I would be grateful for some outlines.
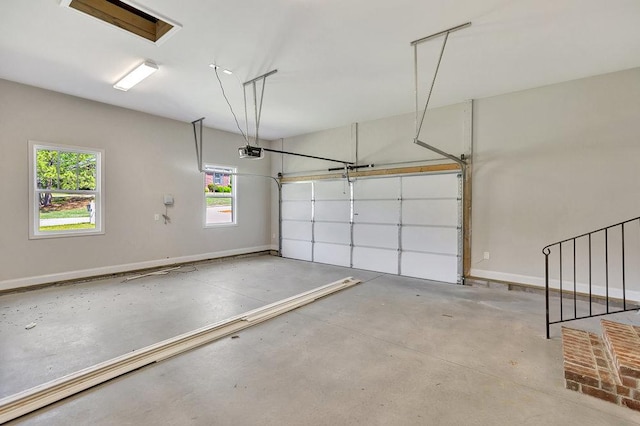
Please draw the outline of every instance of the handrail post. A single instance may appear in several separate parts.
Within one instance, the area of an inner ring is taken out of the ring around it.
[[[542,251],[545,256],[545,295],[546,317],[546,339],[550,339],[550,326],[549,321],[550,323],[549,310],[549,259],[550,249],[546,248]]]
[[[605,279],[606,301],[606,313],[609,314],[609,266],[608,243],[608,228],[604,228],[605,234]]]
[[[622,289],[623,309],[625,312],[627,308],[626,305],[626,285],[625,280],[626,282],[625,253],[625,237],[624,222],[621,225],[621,239],[622,245],[621,249],[622,265]]]

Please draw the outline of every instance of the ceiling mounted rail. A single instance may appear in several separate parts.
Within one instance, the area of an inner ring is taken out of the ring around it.
[[[414,140],[416,144],[432,151],[459,164],[463,168],[467,163],[462,159],[447,153],[431,145],[419,140],[420,133],[423,125],[427,110],[431,97],[448,39],[450,33],[464,29],[472,25],[468,22],[413,41],[409,44],[413,46],[414,54],[414,68],[415,90],[415,108],[416,114],[415,118],[416,132]],[[443,43],[441,48],[433,78],[430,85],[425,105],[423,111],[421,119],[418,121],[419,109],[418,71],[418,53],[417,49],[418,45],[436,38],[444,35]]]
[[[191,123],[193,127],[194,136],[195,142],[195,146],[197,159],[198,169],[201,173],[203,170],[202,148],[203,142],[202,143],[203,125],[203,120],[206,118],[204,117],[196,120]]]
[[[246,90],[247,86],[251,85],[252,87],[254,109],[255,121],[255,141],[256,145],[259,145],[259,130],[264,94],[266,83],[266,78],[278,72],[279,70],[275,69],[243,83],[243,89],[245,112],[245,121],[247,128],[247,136],[248,134],[248,119],[247,104],[246,97],[247,99]],[[261,92],[258,103],[257,88],[257,83],[262,81]]]
[[[243,87],[245,100],[245,121],[248,123],[246,95],[246,89],[249,85],[252,87],[255,122],[255,143],[259,146],[259,130],[262,110],[266,78],[278,72],[276,69],[243,83]],[[354,163],[334,159],[285,151],[267,148],[246,146],[239,149],[240,154],[242,158],[262,158],[263,151],[268,152],[277,153],[321,160],[340,163],[345,165],[350,165]],[[259,98],[258,96],[257,84],[262,80],[262,85]],[[248,135],[248,127],[247,132]]]
[[[204,121],[204,117],[198,119],[191,122],[191,124],[193,127],[193,136],[196,142],[196,159],[198,162],[198,171],[201,172],[202,170],[202,122]]]
[[[346,165],[352,165],[355,163],[347,161],[339,160],[329,158],[310,155],[291,152],[285,151],[266,148],[262,148],[264,151],[283,154],[315,159],[332,162],[340,163]]]
[[[438,37],[442,35],[448,34],[468,27],[472,24],[471,22],[467,22],[467,23],[456,26],[422,38],[413,41],[409,44],[414,45],[420,44],[422,43]]]

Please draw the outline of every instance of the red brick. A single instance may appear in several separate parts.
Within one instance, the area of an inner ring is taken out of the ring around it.
[[[637,411],[640,411],[640,403],[639,401],[635,401],[627,398],[621,398],[621,405],[622,405]]]
[[[613,344],[616,355],[617,356],[628,357],[633,358],[635,353],[636,354],[638,349],[637,345],[632,345],[619,342],[617,342]]]
[[[574,364],[565,364],[563,369],[567,372],[575,374],[582,376],[586,376],[595,379],[599,379],[599,375],[596,369],[587,368]]]
[[[614,383],[603,381],[601,381],[601,385],[600,388],[608,392],[610,392],[614,394],[616,394],[616,386]]]
[[[636,378],[640,378],[640,370],[637,370],[633,368],[630,368],[626,366],[620,366],[619,371],[622,376],[624,376]]]
[[[623,363],[631,367],[636,369],[640,369],[640,348],[636,348],[632,353],[624,353],[620,354],[616,353],[616,355],[621,361],[625,361]]]
[[[587,355],[582,354],[575,352],[572,352],[565,354],[566,359],[574,362],[587,363],[595,367],[596,363],[596,360],[591,354]]]
[[[640,345],[636,345],[636,346],[628,351],[625,356],[634,361],[634,365],[639,366],[640,364]]]
[[[580,390],[580,384],[576,382],[570,380],[566,380],[566,388],[570,390],[577,391],[579,392]]]
[[[622,345],[627,348],[632,348],[638,346],[638,337],[634,335],[628,334],[620,334],[610,339],[612,344]]]
[[[633,342],[629,342],[630,338],[623,338],[611,342],[611,346],[615,349],[616,353],[623,354],[633,354],[637,349],[638,345]]]
[[[598,365],[597,370],[601,379],[606,380],[608,380],[612,382],[614,381],[613,377],[614,377],[611,372],[611,370],[608,365],[605,366],[599,366]]]
[[[586,332],[582,330],[579,330],[563,326],[562,328],[562,332],[571,335],[582,335],[586,334]]]
[[[606,326],[612,328],[616,328],[620,329],[621,328],[626,329],[625,324],[623,324],[609,320],[603,319],[601,319],[601,322],[603,327]]]
[[[582,359],[578,359],[567,355],[566,357],[565,355],[565,364],[568,365],[574,365],[589,369],[595,370],[597,367],[595,363],[586,361]]]
[[[611,393],[598,389],[588,386],[582,385],[582,393],[607,401],[618,404],[618,397]]]
[[[640,372],[640,359],[636,359],[631,357],[625,356],[618,356],[617,361],[620,367],[624,367],[630,370],[634,370],[636,372]]]
[[[573,350],[580,350],[586,352],[591,352],[590,345],[591,345],[589,341],[588,340],[582,341],[570,342],[572,341],[567,341],[567,338],[564,338],[563,345],[564,348],[570,348]]]
[[[638,388],[638,380],[634,378],[632,378],[625,376],[621,376],[621,381],[623,385],[628,387],[632,389],[634,389]]]
[[[597,365],[585,366],[580,364],[564,361],[563,365],[565,369],[583,374],[591,374],[597,377]]]
[[[602,358],[596,358],[596,364],[601,367],[608,367],[608,364],[606,360]]]
[[[631,392],[633,391],[629,388],[625,386],[621,385],[617,385],[616,388],[616,392],[617,394],[622,396],[631,397]]]
[[[589,376],[578,374],[574,372],[569,371],[565,371],[565,379],[577,382],[583,384],[591,386],[597,388],[600,384],[599,380]]]
[[[575,349],[570,349],[566,351],[565,351],[564,355],[578,359],[587,360],[594,362],[594,358],[591,352],[585,352]]]
[[[602,368],[598,370],[599,375],[601,379],[610,383],[616,383],[615,377],[610,371],[608,368]]]

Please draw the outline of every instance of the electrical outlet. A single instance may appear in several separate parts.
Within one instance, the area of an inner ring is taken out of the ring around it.
[[[485,251],[483,255],[483,259],[486,260],[490,260],[490,253],[491,252]]]
[[[158,213],[154,214],[154,219],[155,221],[159,221],[160,219],[160,215],[161,214]]]

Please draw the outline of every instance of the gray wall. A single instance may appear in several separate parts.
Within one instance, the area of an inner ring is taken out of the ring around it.
[[[265,179],[241,178],[238,227],[202,229],[201,174],[196,171],[191,125],[0,80],[0,184],[4,205],[0,212],[1,249],[0,289],[49,279],[78,276],[178,260],[204,258],[277,246],[277,207],[275,185]],[[473,153],[472,276],[541,285],[544,271],[541,249],[545,244],[640,215],[639,183],[636,163],[640,150],[640,68],[474,101]],[[105,236],[33,240],[27,239],[27,140],[97,147],[106,149],[106,232]],[[354,125],[272,142],[274,148],[355,161],[373,163],[395,167],[414,164],[432,164],[435,155],[411,143],[414,129],[413,113],[359,124],[357,145]],[[236,150],[242,143],[241,137],[212,129],[205,129],[205,161],[238,166],[243,173],[275,174],[282,171],[293,175],[326,170],[333,163],[269,154],[271,161],[238,161]],[[429,110],[421,139],[457,155],[470,152],[469,103]],[[166,226],[153,220],[153,213],[162,211],[162,193],[173,193],[177,204],[169,211],[174,223]],[[631,288],[640,290],[640,271],[632,271]],[[490,260],[483,260],[484,252],[490,252]]]
[[[192,125],[6,81],[0,79],[0,188],[3,204],[0,210],[0,290],[58,280],[173,263],[269,249],[270,183],[266,179],[245,177],[239,179],[238,225],[219,228],[203,228],[203,176],[197,171]],[[28,140],[101,148],[105,150],[105,235],[34,240],[28,240]],[[269,174],[269,162],[242,161],[238,158],[237,147],[243,144],[240,136],[205,127],[204,161],[238,167],[239,172]],[[169,208],[170,225],[154,220],[154,213],[164,213],[163,193],[172,193],[176,204]]]
[[[543,285],[544,259],[540,251],[546,244],[640,215],[640,184],[636,162],[640,152],[640,68],[473,101],[473,165],[472,276],[537,285]],[[413,145],[413,113],[359,124],[358,158],[360,163],[388,163],[434,158],[429,152]],[[469,152],[468,141],[470,137],[468,103],[429,110],[421,139],[456,155]],[[275,147],[301,152],[355,160],[355,140],[352,126],[287,139],[273,143]],[[272,169],[294,175],[328,167],[327,163],[290,157],[274,157]],[[640,269],[631,273],[636,280],[630,280],[632,289],[640,290]],[[489,252],[490,260],[483,260],[484,252]],[[271,229],[277,230],[277,222],[273,221]],[[630,254],[639,247],[629,247]]]
[[[483,277],[541,285],[544,272],[544,258],[540,250],[547,244],[610,225],[640,215],[640,186],[638,160],[640,153],[640,68],[480,100],[475,103],[474,126],[474,149],[472,274]],[[640,281],[631,279],[630,284],[635,290],[640,289]],[[483,260],[484,251],[490,252],[490,260]],[[637,247],[629,247],[627,255],[637,251]],[[635,270],[632,278],[640,278]]]

